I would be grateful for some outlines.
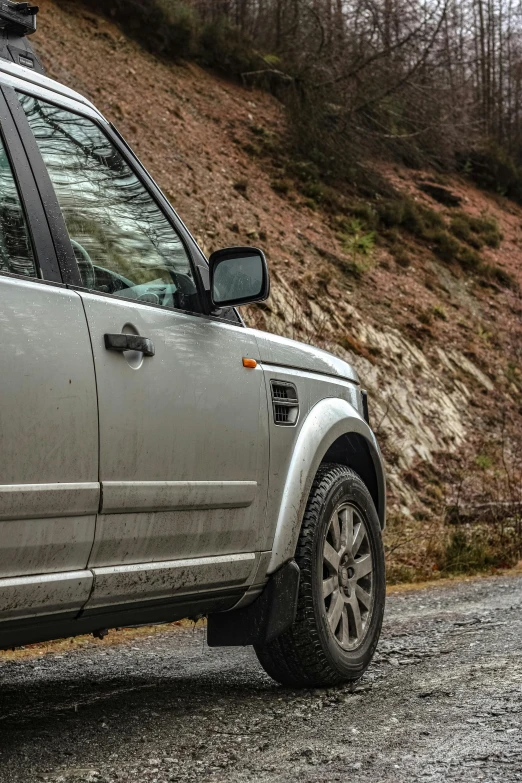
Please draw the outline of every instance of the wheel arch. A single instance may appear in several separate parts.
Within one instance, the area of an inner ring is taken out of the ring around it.
[[[329,448],[321,460],[321,464],[328,463],[336,463],[345,465],[355,471],[363,481],[369,491],[379,516],[381,528],[384,528],[385,520],[385,510],[382,506],[384,499],[384,488],[381,484],[375,461],[370,450],[370,445],[363,435],[356,432],[350,432],[339,436]]]
[[[293,557],[308,497],[313,480],[321,464],[328,462],[334,462],[346,465],[359,474],[369,490],[376,507],[382,528],[384,528],[386,506],[384,469],[379,448],[373,432],[355,408],[346,401],[338,398],[326,398],[313,407],[302,424],[291,459],[277,520],[268,573],[272,573]]]

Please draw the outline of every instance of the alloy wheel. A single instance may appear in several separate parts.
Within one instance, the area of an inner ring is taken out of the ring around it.
[[[345,650],[353,650],[362,643],[369,625],[374,603],[373,578],[373,564],[368,533],[364,519],[353,505],[344,502],[335,509],[328,524],[323,549],[323,577],[322,586],[324,606],[328,625],[335,640]]]

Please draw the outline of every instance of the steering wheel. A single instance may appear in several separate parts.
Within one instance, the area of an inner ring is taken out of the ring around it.
[[[96,284],[96,277],[94,265],[89,255],[83,246],[75,240],[71,239],[71,242],[82,280],[83,285],[87,288],[94,289]]]

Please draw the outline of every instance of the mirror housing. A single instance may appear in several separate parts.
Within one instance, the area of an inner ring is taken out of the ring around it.
[[[265,300],[269,296],[270,286],[268,267],[264,253],[260,249],[249,247],[233,247],[216,251],[209,258],[210,292],[210,298],[214,308],[237,306]]]

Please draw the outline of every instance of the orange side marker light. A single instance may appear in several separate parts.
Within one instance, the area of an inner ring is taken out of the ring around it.
[[[244,357],[242,361],[245,368],[248,368],[253,369],[257,367],[257,363],[256,360]]]

